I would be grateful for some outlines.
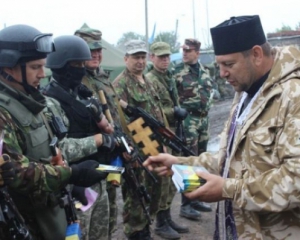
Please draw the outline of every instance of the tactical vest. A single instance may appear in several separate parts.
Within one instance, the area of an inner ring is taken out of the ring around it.
[[[90,113],[86,108],[84,104],[72,96],[54,81],[51,81],[42,91],[45,95],[53,98],[57,100],[60,104],[63,110],[64,110],[69,121],[68,138],[82,138],[92,136],[100,132],[98,127],[95,122]],[[80,160],[91,159],[99,160],[99,156],[96,154],[84,158]]]
[[[73,138],[82,138],[92,136],[98,132],[99,130],[89,111],[86,108],[84,104],[72,96],[66,91],[56,83],[52,81],[49,85],[47,85],[43,91],[44,94],[57,100],[60,104],[63,110],[64,110],[69,121],[68,137]]]
[[[43,121],[41,114],[34,115],[21,103],[15,99],[3,93],[0,93],[0,106],[7,110],[11,115],[14,120],[21,130],[24,138],[25,138],[26,146],[22,146],[23,154],[29,158],[29,161],[33,161],[40,162],[41,160],[44,162],[49,160],[51,156],[49,145],[51,139]]]

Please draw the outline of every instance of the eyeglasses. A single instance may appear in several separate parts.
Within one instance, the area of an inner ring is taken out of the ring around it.
[[[8,49],[17,50],[21,52],[26,51],[30,51],[34,50],[43,53],[50,53],[54,51],[55,50],[53,41],[52,34],[42,34],[35,37],[32,42],[14,42],[4,41],[0,41],[0,49]]]

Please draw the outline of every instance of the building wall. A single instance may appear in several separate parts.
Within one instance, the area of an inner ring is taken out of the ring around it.
[[[295,45],[299,47],[300,47],[300,35],[298,35],[296,36],[279,37],[276,37],[268,38],[268,42],[273,46],[280,46]]]

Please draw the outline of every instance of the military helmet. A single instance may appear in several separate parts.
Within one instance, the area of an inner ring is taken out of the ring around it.
[[[52,69],[56,69],[63,68],[68,62],[73,61],[81,61],[90,60],[92,59],[89,47],[85,41],[79,37],[78,36],[70,35],[64,35],[66,36],[61,36],[54,39],[54,43],[55,45],[56,51],[51,53],[47,56],[46,65],[46,67]]]
[[[38,30],[30,26],[26,25],[14,25],[5,28],[0,31],[0,67],[13,67],[21,61],[25,62],[35,60],[35,59],[46,58],[46,54],[53,52],[55,50],[52,38],[52,34],[43,34]]]

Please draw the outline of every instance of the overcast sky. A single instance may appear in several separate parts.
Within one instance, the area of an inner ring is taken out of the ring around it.
[[[87,23],[90,27],[98,29],[102,31],[104,39],[115,45],[124,32],[132,31],[141,34],[145,34],[145,0],[52,0],[1,0],[6,3],[2,5],[0,11],[0,29],[15,24],[27,24],[37,28],[43,32],[48,32],[52,33],[56,36],[68,34],[73,34],[76,29],[80,28],[83,23]],[[265,33],[272,32],[283,25],[288,25],[293,28],[300,22],[300,0],[148,0],[148,31],[149,37],[152,33],[154,24],[156,23],[156,34],[162,31],[175,31],[176,25],[176,20],[178,20],[178,31],[180,43],[185,38],[190,37],[194,37],[194,26],[195,28],[195,36],[202,42],[203,46],[211,42],[209,34],[209,27],[213,27],[233,16],[258,14],[261,18],[262,23]]]

